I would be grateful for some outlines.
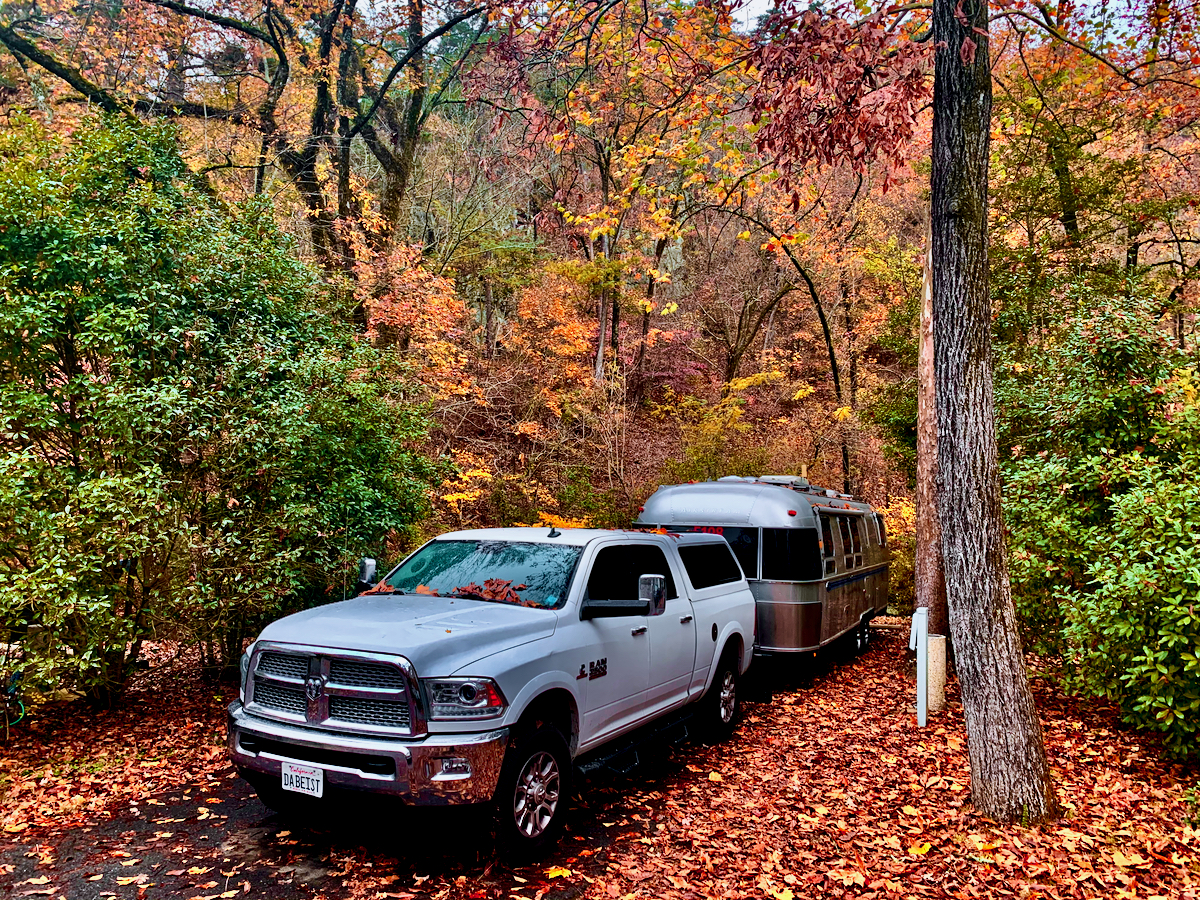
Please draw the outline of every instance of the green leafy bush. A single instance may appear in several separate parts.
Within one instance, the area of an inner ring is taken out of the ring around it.
[[[214,201],[181,162],[171,129],[111,119],[93,121],[64,141],[30,125],[0,139],[0,457],[0,640],[18,640],[33,680],[78,688],[101,700],[122,687],[145,638],[166,633],[199,640],[213,664],[235,665],[244,635],[287,608],[336,594],[350,559],[423,513],[430,470],[408,445],[425,431],[424,415],[396,398],[404,385],[392,363],[321,312],[317,281],[259,202],[228,209]]]
[[[1200,750],[1200,491],[1195,475],[1200,469],[1200,411],[1195,371],[1158,324],[1154,309],[1136,298],[1099,304],[1068,319],[1061,333],[1043,344],[1043,356],[1005,360],[998,370],[997,388],[1003,412],[1001,448],[1007,448],[1005,503],[1013,587],[1028,647],[1058,660],[1063,681],[1076,691],[1113,700],[1129,723],[1162,733],[1168,748],[1183,755]]]

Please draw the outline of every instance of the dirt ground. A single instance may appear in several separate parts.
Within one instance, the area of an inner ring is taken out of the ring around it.
[[[879,630],[874,646],[860,658],[842,648],[758,677],[774,690],[770,700],[748,703],[737,735],[720,747],[650,741],[637,768],[623,776],[605,771],[581,778],[565,841],[536,863],[517,863],[497,855],[485,812],[471,809],[411,809],[377,801],[324,809],[319,820],[286,819],[267,810],[224,760],[224,709],[232,689],[189,677],[187,663],[152,669],[120,709],[101,713],[70,706],[44,707],[0,744],[0,896],[143,900],[158,898],[507,898],[565,900],[576,898],[911,897],[1200,898],[1200,813],[1188,800],[1198,772],[1160,759],[1145,737],[1126,730],[1105,710],[1078,706],[1041,683],[1036,689],[1065,818],[1041,827],[998,826],[973,812],[960,706],[954,701],[923,730],[916,727],[904,631]]]

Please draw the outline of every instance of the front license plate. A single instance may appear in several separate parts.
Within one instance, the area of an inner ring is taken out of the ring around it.
[[[282,761],[282,789],[319,798],[323,796],[323,770],[316,767],[298,765]]]

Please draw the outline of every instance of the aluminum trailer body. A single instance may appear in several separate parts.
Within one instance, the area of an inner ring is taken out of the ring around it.
[[[869,619],[886,611],[889,582],[889,551],[882,517],[867,503],[833,491],[816,488],[799,476],[728,477],[715,481],[662,486],[647,500],[634,527],[663,529],[668,532],[703,532],[723,535],[733,549],[747,577],[757,608],[756,652],[770,654],[813,651],[856,629],[861,641],[866,641]]]

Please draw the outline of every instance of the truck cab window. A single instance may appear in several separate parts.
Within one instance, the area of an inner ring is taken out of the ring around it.
[[[708,544],[679,546],[680,555],[693,587],[698,590],[717,585],[740,581],[743,575],[727,544],[723,543]]]
[[[660,574],[666,576],[666,598],[670,599],[677,596],[671,570],[663,550],[658,546],[647,544],[608,545],[597,552],[587,584],[587,598],[598,600],[616,600],[636,602],[638,598],[638,581],[642,574]]]

